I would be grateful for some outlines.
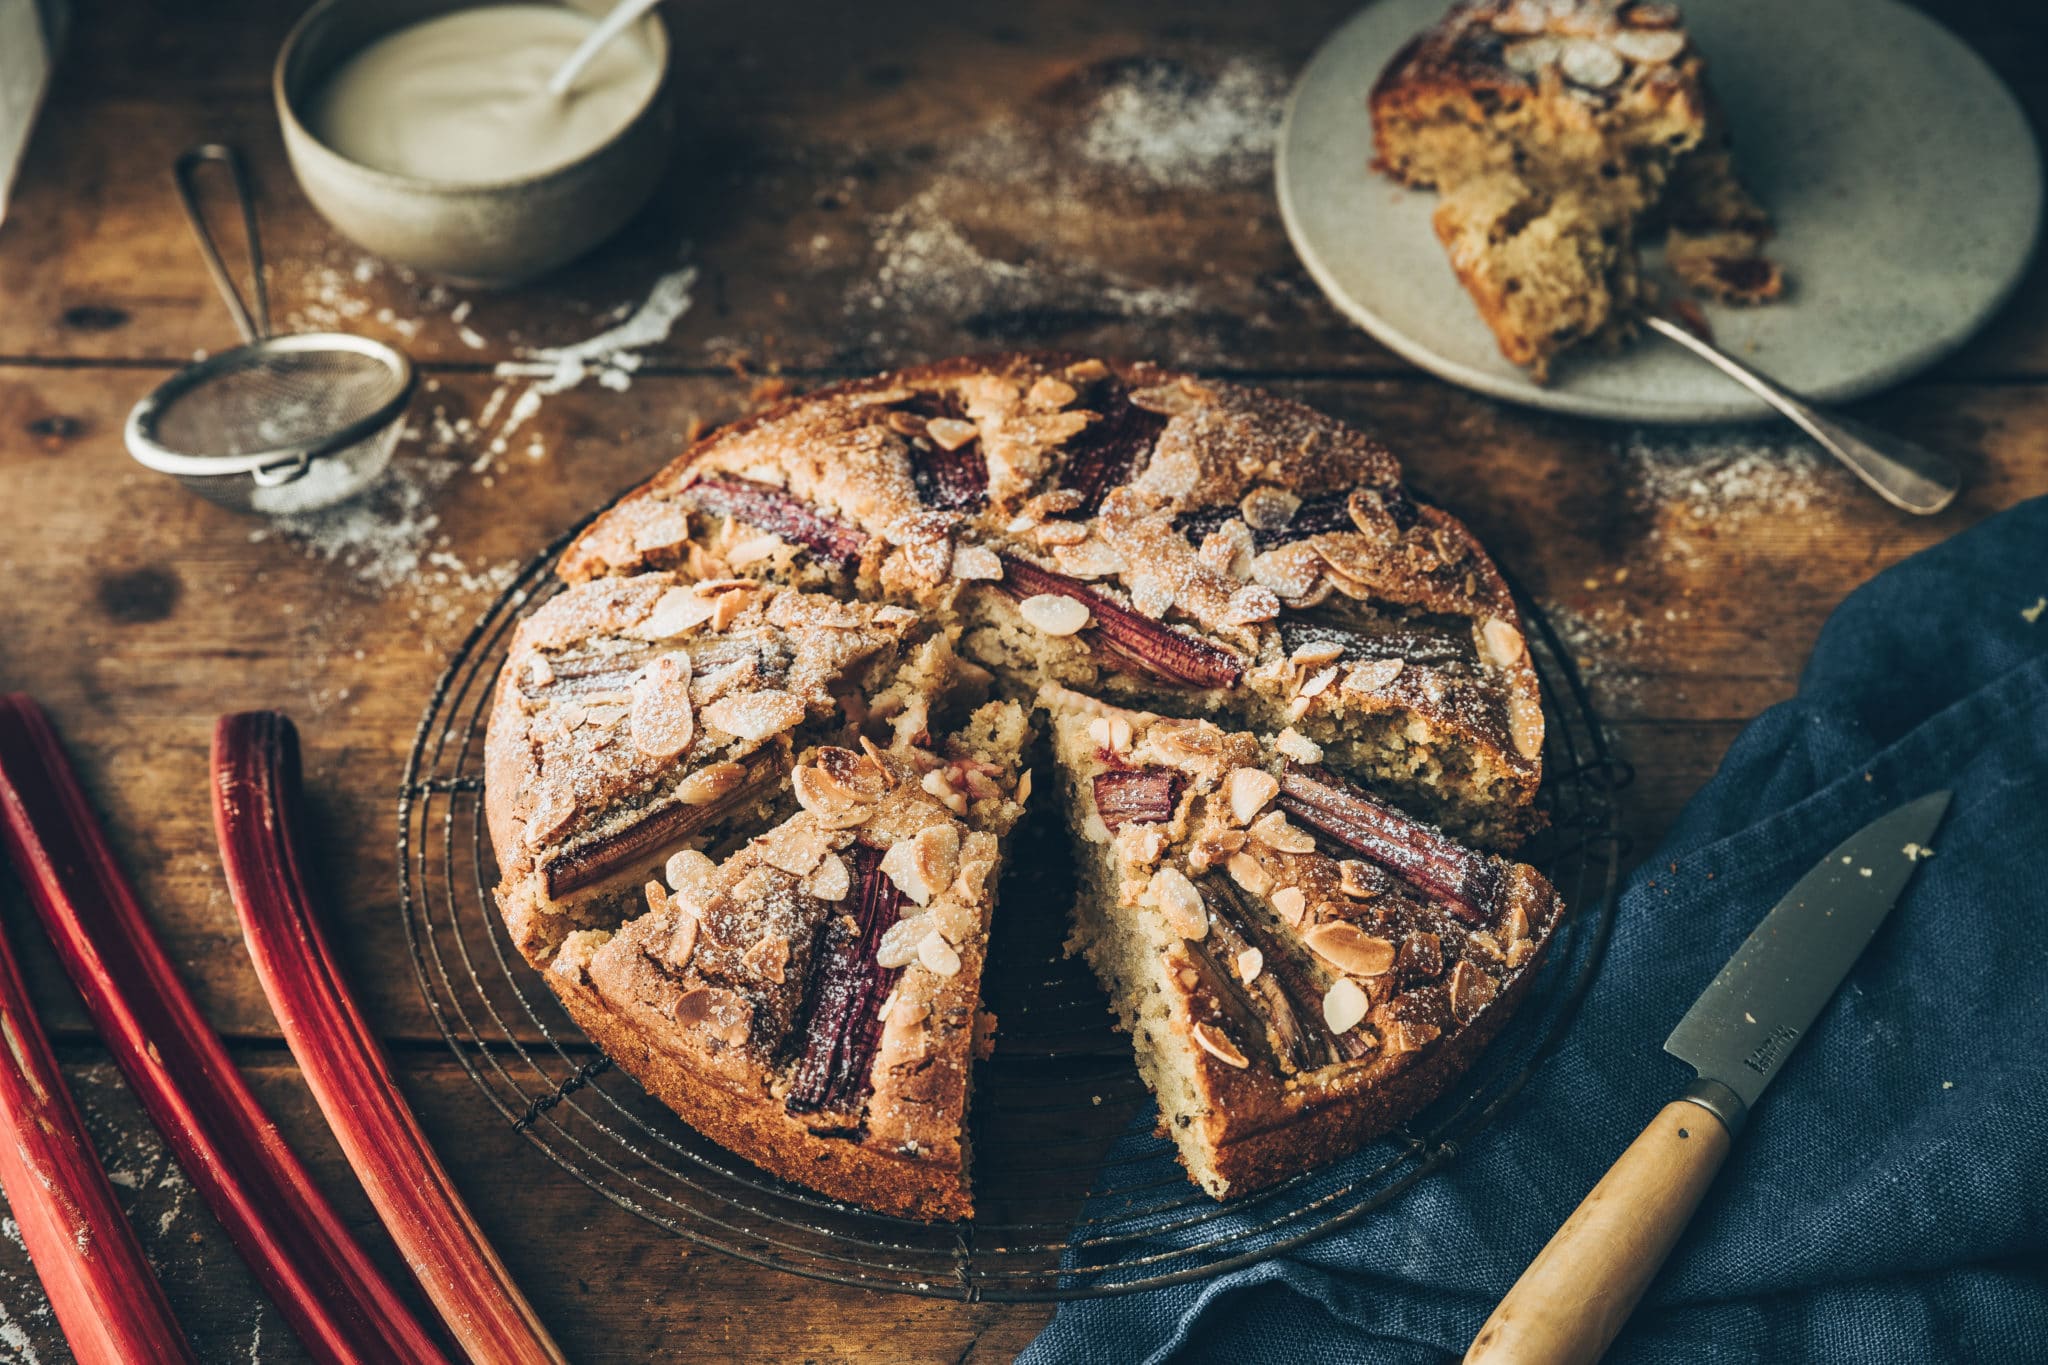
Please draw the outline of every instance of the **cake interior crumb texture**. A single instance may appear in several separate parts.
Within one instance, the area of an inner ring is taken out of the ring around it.
[[[982,997],[995,916],[1065,916],[1068,907],[1008,897],[1002,870],[1026,810],[1051,805],[1064,817],[1080,889],[1069,943],[1095,971],[1191,1177],[1216,1198],[1237,1198],[1356,1148],[1429,1102],[1512,1013],[1558,917],[1554,895],[1509,853],[1540,824],[1543,709],[1520,618],[1502,576],[1458,519],[1408,493],[1393,454],[1369,434],[1271,394],[1153,367],[1074,356],[996,356],[951,361],[832,387],[713,434],[595,520],[559,560],[563,588],[520,623],[497,684],[486,745],[485,807],[501,877],[496,897],[513,942],[594,1042],[692,1127],[776,1176],[866,1208],[930,1220],[970,1216],[973,1066],[1002,1036]],[[1613,248],[1596,234],[1580,245],[1599,269]]]
[[[1724,302],[1762,303],[1782,295],[1784,276],[1763,254],[1770,219],[1738,180],[1723,116],[1707,83],[1706,66],[1674,6],[1649,0],[1467,0],[1401,50],[1380,75],[1369,97],[1378,169],[1402,183],[1443,193],[1433,223],[1457,273],[1506,357],[1543,381],[1558,354],[1581,344],[1612,345],[1632,335],[1634,318],[1658,298],[1642,277],[1638,249],[1661,239],[1668,268],[1684,288]]]

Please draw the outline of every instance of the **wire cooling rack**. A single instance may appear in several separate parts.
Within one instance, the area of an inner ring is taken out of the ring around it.
[[[1137,1073],[1127,1039],[1111,1031],[1106,999],[1084,966],[1060,953],[1072,883],[1057,818],[1027,825],[1003,888],[983,993],[1000,1022],[993,1056],[977,1068],[971,1122],[976,1219],[962,1224],[927,1224],[868,1212],[783,1182],[701,1138],[596,1051],[508,942],[491,898],[496,875],[482,808],[482,748],[491,692],[516,623],[559,588],[551,572],[567,536],[530,563],[480,620],[434,689],[408,762],[397,804],[401,909],[420,985],[436,1023],[489,1104],[548,1158],[627,1211],[698,1245],[796,1275],[879,1289],[966,1300],[1017,1301],[1103,1296],[1199,1278],[1258,1261],[1377,1212],[1456,1156],[1462,1143],[1506,1110],[1568,1025],[1598,966],[1612,922],[1621,855],[1614,795],[1630,774],[1612,755],[1574,664],[1535,604],[1521,600],[1545,701],[1548,831],[1522,853],[1549,875],[1569,908],[1529,995],[1503,1036],[1433,1106],[1360,1154],[1231,1204],[1215,1203],[1184,1177]]]

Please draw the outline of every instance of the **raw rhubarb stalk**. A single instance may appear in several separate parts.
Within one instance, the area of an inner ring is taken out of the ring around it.
[[[1119,386],[1112,385],[1101,415],[1067,443],[1068,456],[1061,470],[1060,485],[1081,494],[1082,501],[1075,514],[1091,517],[1111,490],[1127,480],[1156,443],[1168,418],[1131,404]]]
[[[1494,861],[1451,840],[1439,830],[1412,819],[1337,780],[1296,768],[1282,777],[1278,805],[1306,825],[1403,878],[1455,917],[1475,925],[1489,924],[1495,917],[1501,874]]]
[[[883,851],[858,842],[848,851],[856,880],[851,928],[840,914],[829,917],[823,930],[826,936],[812,979],[803,1050],[792,1075],[785,1107],[792,1113],[827,1112],[857,1114],[872,1085],[871,1071],[885,1021],[878,1018],[881,1004],[901,972],[880,967],[875,958],[883,934],[900,919],[906,897],[882,869]]]
[[[281,712],[251,712],[225,716],[217,723],[212,754],[215,823],[225,874],[258,978],[322,1113],[389,1232],[455,1339],[478,1362],[559,1362],[564,1358],[466,1207],[398,1087],[387,1058],[347,985],[315,909],[301,867],[299,838],[300,770],[296,730]]]
[[[19,694],[0,699],[0,793],[10,851],[25,874],[30,897],[110,1053],[198,1191],[311,1355],[320,1361],[445,1360],[437,1339],[419,1322],[358,1244],[260,1106],[177,974],[113,854],[48,721],[32,700]]]
[[[1006,554],[1000,556],[1005,569],[1002,589],[1019,600],[1039,594],[1055,594],[1075,598],[1089,607],[1094,623],[1083,633],[1104,647],[1104,652],[1162,680],[1177,685],[1211,688],[1234,686],[1243,675],[1242,663],[1230,651],[1204,640],[1178,632],[1106,599],[1079,581]]]
[[[684,495],[695,509],[727,517],[808,547],[812,552],[846,570],[857,562],[868,538],[863,531],[827,516],[809,502],[772,485],[736,478],[704,475],[689,485]]]
[[[1163,823],[1171,820],[1184,778],[1174,769],[1157,766],[1114,769],[1094,775],[1093,796],[1097,812],[1105,827],[1113,831],[1128,823]]]
[[[84,1365],[127,1365],[131,1362],[190,1362],[194,1359],[130,1224],[126,1220],[31,1005],[10,943],[0,934],[0,1035],[7,1047],[0,1059],[0,1189],[73,1356]],[[9,842],[25,880],[39,874],[32,858],[10,837]],[[10,832],[20,818],[9,786],[0,784]]]

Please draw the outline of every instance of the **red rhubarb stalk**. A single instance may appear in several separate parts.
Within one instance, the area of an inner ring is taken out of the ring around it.
[[[0,1188],[71,1351],[82,1365],[127,1365],[131,1362],[190,1362],[194,1359],[100,1162],[31,1005],[10,943],[0,934],[0,1035],[7,1047],[0,1059]],[[9,840],[25,879],[36,874],[32,862]],[[17,816],[8,789],[0,784],[10,830]]]
[[[107,1048],[192,1182],[310,1354],[320,1361],[444,1360],[439,1346],[369,1259],[260,1106],[177,974],[114,855],[45,715],[29,697],[18,694],[0,699],[0,806],[10,850],[24,872],[31,899]]]
[[[390,1234],[460,1345],[478,1362],[560,1362],[564,1358],[470,1213],[399,1089],[388,1059],[351,993],[308,891],[299,853],[300,764],[295,728],[280,712],[249,712],[222,717],[217,724],[212,755],[215,821],[225,874],[259,979],[317,1103]]]

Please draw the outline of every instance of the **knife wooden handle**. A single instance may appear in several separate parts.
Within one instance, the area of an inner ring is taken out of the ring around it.
[[[1720,1120],[1701,1105],[1682,1099],[1666,1106],[1603,1177],[1517,1281],[1477,1335],[1465,1357],[1467,1365],[1571,1365],[1598,1360],[1613,1339],[1671,1249],[1727,1155],[1732,1136]]]

